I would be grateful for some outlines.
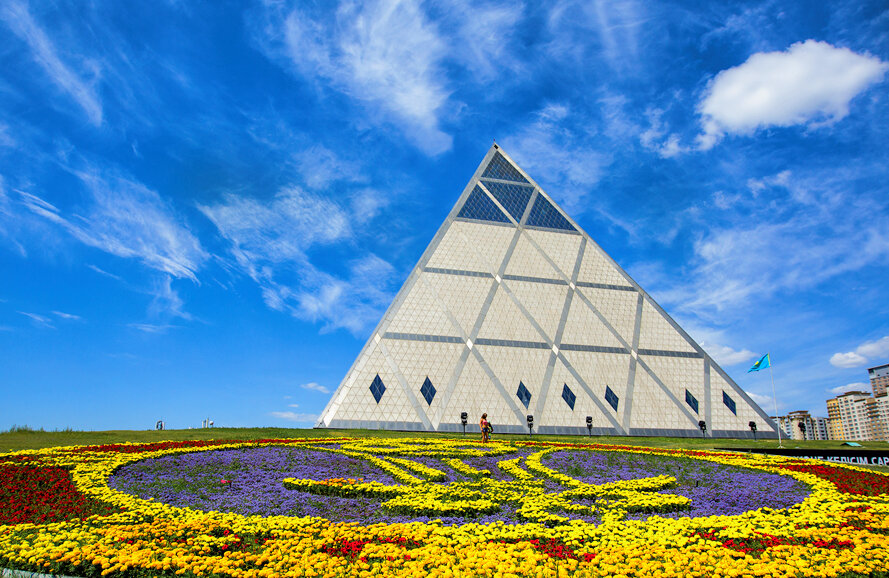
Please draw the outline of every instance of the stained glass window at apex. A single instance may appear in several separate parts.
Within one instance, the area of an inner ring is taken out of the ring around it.
[[[430,380],[427,376],[421,388],[421,393],[429,406],[436,395],[436,390]]]
[[[699,405],[698,401],[694,395],[692,395],[686,388],[685,393],[685,400],[688,405],[696,412],[694,413],[699,413]]]
[[[386,387],[382,381],[378,374],[377,374],[370,386],[370,390],[378,405],[386,389]]]
[[[736,404],[734,400],[723,390],[723,402],[733,414],[737,415]]]
[[[529,226],[543,227],[547,228],[572,231],[576,230],[570,223],[542,194],[538,194],[537,198],[526,223]]]
[[[525,408],[528,408],[532,396],[530,392],[523,383],[524,382],[520,382],[516,394],[519,399],[523,404]]]
[[[562,398],[572,410],[574,410],[576,400],[576,396],[566,384],[563,385]]]
[[[533,188],[519,185],[515,185],[489,181],[482,181],[483,184],[508,212],[514,217],[516,221],[520,221],[530,198],[533,192]]]
[[[485,170],[482,176],[484,178],[493,178],[518,182],[527,183],[528,182],[515,167],[514,167],[502,156],[500,152],[495,152],[494,156]]]
[[[505,223],[510,223],[509,219],[495,204],[480,187],[476,186],[470,194],[463,206],[459,212],[458,217],[481,220]]]
[[[619,398],[618,397],[609,386],[606,386],[605,397],[606,400],[616,412],[617,411],[619,402]]]

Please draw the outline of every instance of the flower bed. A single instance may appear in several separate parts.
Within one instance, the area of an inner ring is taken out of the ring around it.
[[[483,444],[438,438],[401,440],[358,439],[223,441],[69,447],[0,455],[0,566],[81,576],[330,576],[373,575],[670,576],[798,575],[813,576],[879,575],[889,564],[889,477],[860,468],[778,457],[581,444],[554,444],[523,442]]]

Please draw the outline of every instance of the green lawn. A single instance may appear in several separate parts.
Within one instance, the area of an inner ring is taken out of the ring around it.
[[[368,430],[304,429],[288,428],[213,428],[157,431],[151,430],[72,431],[45,432],[41,431],[15,431],[0,433],[0,452],[4,452],[60,446],[136,442],[153,442],[171,440],[198,440],[217,439],[244,440],[268,438],[344,437],[361,437],[404,438],[427,436],[452,437],[456,434],[438,434]],[[679,449],[748,448],[774,448],[778,446],[777,440],[747,440],[699,438],[635,437],[601,436],[556,436],[534,435],[533,439],[543,441],[583,442]],[[841,441],[804,441],[784,440],[784,448],[825,449],[842,449]],[[889,450],[889,442],[862,442],[862,449],[879,450]],[[528,435],[497,435],[496,439],[514,440],[528,439]],[[470,432],[466,437],[479,438],[477,432]]]

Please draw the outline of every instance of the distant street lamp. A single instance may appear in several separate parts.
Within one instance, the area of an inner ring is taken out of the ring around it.
[[[586,428],[587,426],[589,433],[590,438],[591,434],[593,418],[590,416],[586,416]]]
[[[705,421],[701,419],[698,423],[698,425],[702,433],[702,437],[705,437],[706,433],[707,426]]]
[[[748,424],[751,431],[753,433],[754,441],[756,441],[756,438],[757,426],[755,421],[750,421]]]
[[[463,429],[463,433],[465,437],[466,431],[466,427],[468,419],[468,415],[467,412],[461,412],[460,416],[461,422]]]
[[[527,418],[527,422],[529,430],[529,436],[532,435],[533,425],[534,420],[533,415],[528,414],[526,420]]]

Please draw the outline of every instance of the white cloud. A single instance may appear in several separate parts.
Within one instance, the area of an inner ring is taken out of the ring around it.
[[[313,189],[329,188],[331,184],[339,181],[354,182],[363,182],[366,178],[359,164],[342,159],[332,151],[322,145],[315,145],[293,154],[294,161],[307,186]]]
[[[96,266],[91,264],[87,264],[87,267],[92,270],[101,275],[114,279],[118,281],[123,281],[122,277],[108,272]]]
[[[310,382],[300,386],[301,388],[310,390],[317,391],[324,394],[329,394],[330,390],[326,387],[319,384],[315,382]]]
[[[149,307],[149,314],[158,317],[165,316],[163,317],[180,318],[186,320],[192,320],[193,318],[190,314],[184,311],[184,303],[177,292],[172,288],[172,276],[164,276],[155,286],[152,292],[152,301]]]
[[[67,217],[54,205],[32,194],[20,192],[21,203],[35,214],[61,227],[82,243],[120,257],[137,259],[149,267],[176,277],[196,280],[195,272],[207,256],[198,240],[179,219],[170,205],[156,192],[133,180],[119,174],[90,168],[75,172],[88,192],[88,202],[81,213]]]
[[[840,395],[851,391],[870,392],[870,385],[862,382],[855,382],[849,384],[832,388],[828,390],[830,394],[836,395]]]
[[[851,368],[860,367],[867,364],[867,358],[855,352],[848,352],[846,353],[836,353],[830,357],[830,362],[833,366],[841,368]]]
[[[41,315],[22,311],[18,311],[18,313],[31,319],[34,324],[40,327],[55,329],[54,325],[52,324],[52,320],[48,317]]]
[[[301,413],[297,413],[290,411],[275,411],[268,413],[273,417],[280,419],[302,423],[315,423],[319,417],[317,414]]]
[[[56,86],[71,97],[85,112],[90,123],[97,126],[101,125],[103,116],[101,102],[93,85],[82,78],[67,64],[62,60],[56,47],[50,38],[34,19],[30,13],[26,2],[11,0],[0,5],[0,17],[17,36],[28,45],[33,59]],[[94,63],[86,62],[85,66],[95,79],[100,75]]]
[[[80,316],[63,312],[57,311],[51,311],[54,315],[62,319],[73,321],[77,321],[82,319]]]
[[[545,187],[550,195],[554,196],[568,213],[576,215],[589,208],[583,200],[600,180],[605,166],[611,162],[609,157],[593,149],[588,142],[588,135],[580,132],[568,106],[560,103],[552,103],[537,112],[534,122],[528,123],[517,133],[503,140],[504,148],[529,174],[545,176],[555,187]]]
[[[134,323],[126,325],[129,327],[146,333],[157,334],[161,334],[166,333],[169,329],[176,328],[176,325],[162,324]]]
[[[859,346],[856,351],[860,354],[872,359],[889,357],[889,336],[885,336],[880,339],[873,341],[867,342]]]
[[[769,395],[764,395],[753,393],[749,391],[745,391],[746,394],[770,416],[774,415],[775,409],[774,397]],[[779,401],[778,406],[778,412],[783,411],[785,405]]]
[[[889,358],[889,336],[885,336],[880,339],[863,343],[856,348],[856,350],[844,353],[835,353],[830,359],[830,363],[836,367],[845,368],[851,368],[862,367],[872,361],[878,361],[882,359]]]
[[[292,66],[307,78],[322,78],[335,89],[351,96],[399,127],[412,142],[427,154],[436,155],[450,149],[453,138],[441,130],[440,123],[450,92],[444,83],[443,60],[448,56],[450,48],[416,2],[404,0],[379,0],[370,2],[342,2],[332,21],[321,21],[298,9],[286,16],[282,30],[275,29],[271,37],[283,36],[286,52]]]
[[[362,222],[365,217],[353,215],[332,201],[294,187],[283,190],[268,202],[227,194],[219,204],[198,207],[217,227],[221,235],[231,243],[231,252],[238,266],[258,284],[265,303],[272,309],[288,312],[301,319],[324,322],[324,331],[343,327],[356,334],[378,318],[380,310],[388,304],[390,296],[386,289],[394,271],[390,264],[372,254],[363,254],[346,263],[346,274],[337,276],[320,269],[309,259],[307,252],[316,247],[329,246],[353,240],[352,221]]]
[[[786,172],[749,182],[750,193],[731,201],[740,209],[725,217],[722,225],[709,224],[700,231],[693,243],[693,256],[686,264],[686,274],[672,290],[660,293],[663,302],[674,303],[680,311],[692,311],[699,315],[714,311],[726,312],[785,291],[800,291],[889,258],[889,232],[869,218],[887,204],[885,198],[856,190],[858,176],[855,169],[832,168],[828,170],[814,169],[803,177]]]
[[[549,4],[546,26],[553,39],[544,47],[551,60],[573,60],[586,66],[601,60],[608,64],[612,71],[629,73],[638,62],[639,51],[639,40],[649,18],[645,11],[645,4],[632,0],[560,0]]]
[[[509,49],[509,39],[522,16],[524,6],[520,3],[505,5],[494,2],[485,2],[478,0],[453,0],[438,7],[441,11],[441,22],[451,28],[446,40],[449,44],[449,57],[457,61],[467,68],[474,79],[483,82],[491,81],[495,77],[505,72],[516,72],[520,66],[514,55]]]
[[[297,404],[293,403],[295,404],[288,404],[288,407],[292,408],[296,408],[300,407],[299,404]]]
[[[880,81],[889,69],[889,64],[874,56],[857,54],[846,48],[835,47],[825,42],[809,40],[791,45],[786,52],[755,53],[743,64],[720,72],[710,83],[698,109],[702,118],[703,132],[697,139],[702,150],[711,148],[726,134],[751,134],[758,129],[773,126],[785,127],[802,124],[813,125],[834,123],[848,115],[851,100],[871,85]]]
[[[757,356],[757,354],[746,349],[740,350],[736,350],[728,346],[703,342],[700,344],[717,362],[721,366],[730,366],[739,364],[750,360]]]

